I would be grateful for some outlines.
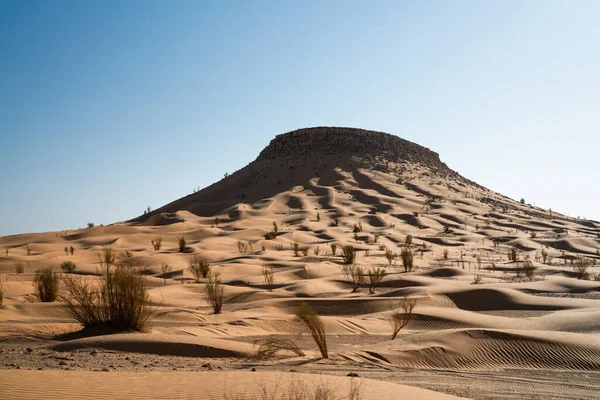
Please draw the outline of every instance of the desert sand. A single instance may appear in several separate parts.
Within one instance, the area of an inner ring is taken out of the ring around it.
[[[67,231],[15,235],[0,238],[0,270],[6,291],[0,317],[0,399],[48,398],[230,398],[259,396],[261,386],[326,385],[343,399],[353,382],[360,382],[364,399],[440,399],[453,398],[496,399],[591,399],[600,397],[600,250],[600,223],[567,216],[504,197],[460,176],[441,162],[435,152],[384,133],[338,128],[312,128],[277,136],[254,162],[213,185],[130,221]],[[61,302],[40,303],[32,296],[34,271],[72,261],[77,265],[75,274],[97,280],[98,253],[109,245],[116,252],[130,250],[144,274],[152,304],[159,307],[146,332],[98,334],[82,331]],[[387,274],[371,295],[365,285],[353,293],[342,271],[341,247],[352,244],[358,251],[355,266],[385,268]],[[225,302],[222,314],[215,315],[201,295],[206,279],[196,283],[188,266],[194,257],[204,257],[223,280]],[[330,358],[323,360],[312,338],[294,320],[294,310],[304,302],[312,306],[325,322]],[[255,340],[272,336],[295,340],[306,356],[282,352],[270,358],[257,358]],[[389,316],[403,296],[417,299],[413,318],[392,341]],[[399,254],[405,247],[414,252],[414,268],[407,273],[400,258],[388,261],[385,250]],[[586,279],[577,279],[571,263],[582,256],[590,263]],[[265,284],[261,267],[273,267],[274,285]],[[154,251],[150,240],[162,236],[162,248]],[[176,240],[185,236],[188,249],[181,253]],[[520,272],[526,262],[533,267],[532,277]],[[274,238],[264,239],[275,223],[279,229]],[[15,273],[17,262],[24,263],[25,273]],[[163,263],[172,266],[167,274],[160,272]],[[247,252],[239,252],[239,242],[248,246]],[[64,253],[65,246],[74,248],[74,255]],[[298,243],[300,253],[294,255],[293,244]],[[518,261],[509,259],[514,250]],[[330,245],[338,245],[334,256]]]

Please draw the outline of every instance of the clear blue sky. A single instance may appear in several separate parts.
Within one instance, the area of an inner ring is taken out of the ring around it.
[[[138,216],[146,206],[158,207],[209,184],[252,161],[274,135],[298,128],[321,125],[352,126],[393,133],[437,151],[448,165],[465,176],[503,194],[577,216],[600,219],[600,159],[600,1],[492,1],[204,1],[15,1],[0,0],[0,235],[83,227],[89,221],[106,224]]]

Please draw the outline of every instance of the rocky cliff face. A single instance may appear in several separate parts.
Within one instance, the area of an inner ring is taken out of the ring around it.
[[[326,164],[351,162],[355,167],[376,169],[386,172],[390,172],[394,170],[389,164],[419,164],[444,177],[460,177],[457,173],[449,168],[441,161],[437,153],[427,148],[387,133],[353,128],[329,127],[316,127],[296,130],[288,133],[277,135],[259,155],[255,162],[261,164],[276,160],[285,160],[285,164],[298,166],[311,165],[322,167]]]

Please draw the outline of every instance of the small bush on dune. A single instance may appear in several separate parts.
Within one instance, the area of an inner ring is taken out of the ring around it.
[[[27,256],[30,256],[32,252],[32,250],[29,244],[26,247],[26,252]]]
[[[580,279],[585,280],[589,279],[589,275],[587,271],[591,265],[591,261],[583,257],[579,256],[575,259],[575,260],[571,266],[576,275],[577,279]]]
[[[259,346],[257,352],[257,357],[270,357],[281,351],[288,351],[293,353],[299,356],[305,356],[305,354],[293,341],[286,339],[274,337],[270,337],[265,339],[257,340],[254,343],[255,346]]]
[[[353,246],[349,245],[347,245],[342,248],[342,255],[343,263],[348,265],[354,263],[356,259],[356,250]]]
[[[377,285],[379,285],[386,275],[386,270],[382,268],[372,267],[368,274],[369,292],[370,294],[374,294],[376,289]]]
[[[509,260],[513,262],[517,262],[518,260],[518,256],[517,251],[515,248],[511,248],[510,252],[509,253]]]
[[[356,292],[365,282],[365,277],[362,268],[354,265],[345,265],[341,268],[343,273],[347,282],[348,282],[352,289],[352,293]]]
[[[410,248],[406,247],[404,248],[403,248],[400,255],[403,265],[405,272],[411,272],[413,268],[413,263],[414,255],[413,251]]]
[[[449,259],[448,258],[449,253],[447,249],[444,249],[443,252],[443,259],[445,260]]]
[[[73,256],[75,251],[74,247],[72,246],[70,246],[69,249],[70,255]]]
[[[16,263],[15,264],[15,270],[17,274],[21,274],[25,272],[24,271],[25,267],[23,262],[18,262]]]
[[[297,243],[293,243],[292,248],[293,248],[294,256],[295,257],[299,257],[299,250],[300,252],[299,244]]]
[[[151,240],[151,243],[155,251],[159,251],[161,249],[162,245],[162,237],[158,236]],[[185,248],[185,245],[184,246]]]
[[[335,256],[336,255],[337,245],[336,243],[332,243],[330,246],[332,251],[332,256]]]
[[[63,272],[68,273],[72,273],[75,271],[76,267],[75,263],[74,263],[71,261],[64,261],[60,266]]]
[[[264,282],[267,287],[268,292],[273,290],[274,280],[274,272],[272,267],[268,267],[264,266],[261,269],[261,271],[263,276]]]
[[[161,267],[161,275],[163,278],[164,282],[164,286],[168,285],[167,284],[167,276],[166,276],[172,269],[172,267],[170,265],[166,264],[162,264]]]
[[[186,240],[184,236],[180,236],[182,237],[178,237],[178,240],[179,252],[183,252],[186,250],[186,246],[187,244]]]
[[[405,239],[405,245],[410,247],[412,243],[412,239],[413,239],[412,235],[407,235]]]
[[[208,282],[205,287],[204,292],[205,300],[209,303],[213,310],[214,314],[220,314],[222,310],[223,303],[224,289],[222,285],[220,277],[218,273],[213,275],[211,274],[208,279]]]
[[[42,302],[51,302],[55,301],[58,295],[58,291],[59,285],[58,275],[49,268],[46,269],[38,270],[35,275],[34,279],[35,291],[35,295],[38,300]]]
[[[302,324],[311,334],[320,351],[322,358],[328,359],[328,354],[325,329],[324,324],[314,309],[306,303],[303,303],[296,313],[296,320]]]
[[[416,307],[417,301],[415,298],[403,297],[398,303],[397,309],[389,316],[389,321],[392,327],[392,335],[391,340],[394,340],[401,329],[407,325],[412,319],[414,315],[414,308]]]
[[[475,274],[474,279],[471,283],[472,284],[478,284],[480,283],[482,279],[481,275],[476,275]]]
[[[302,249],[302,252],[303,256],[307,257],[311,248],[309,247],[305,247],[307,248]]]
[[[67,255],[69,254],[69,250],[68,246],[65,246],[64,249],[66,255]]]
[[[202,259],[198,257],[194,257],[194,258],[190,264],[190,269],[193,275],[196,282],[199,283],[201,278],[205,278],[209,275],[210,271],[210,264],[207,259]]]
[[[240,241],[237,242],[238,249],[238,253],[239,251],[240,255],[246,255],[248,252],[248,244],[244,242]]]
[[[385,251],[385,256],[388,262],[389,266],[392,266],[395,262],[398,256],[398,254],[393,252],[389,249],[386,248]]]
[[[118,330],[131,330],[142,331],[148,320],[156,310],[149,307],[149,300],[145,286],[145,279],[138,271],[136,267],[122,266],[112,270],[106,266],[99,280],[99,286],[95,287],[83,278],[67,275],[63,277],[66,293],[60,296],[61,301],[65,302],[69,312],[77,321],[85,327],[90,327],[103,324]]]

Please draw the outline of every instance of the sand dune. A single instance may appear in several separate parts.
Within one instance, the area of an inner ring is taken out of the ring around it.
[[[413,144],[367,132],[364,147],[348,142],[355,131],[322,131],[335,146],[306,131],[276,139],[254,163],[211,186],[130,221],[86,229],[0,237],[0,268],[6,292],[0,311],[0,337],[7,352],[0,353],[1,368],[13,369],[30,355],[22,349],[32,346],[31,358],[48,351],[83,357],[95,348],[111,354],[188,358],[191,365],[215,358],[226,372],[206,372],[200,377],[184,372],[153,373],[153,367],[131,374],[126,367],[110,375],[111,386],[100,385],[107,375],[85,367],[67,366],[74,371],[45,371],[13,370],[0,372],[0,398],[77,398],[77,387],[84,383],[97,398],[223,398],[222,386],[229,379],[248,391],[256,379],[272,384],[280,372],[292,369],[329,374],[355,369],[362,375],[378,372],[377,378],[401,383],[400,374],[419,372],[429,377],[443,370],[463,374],[486,374],[490,371],[521,370],[524,377],[542,371],[558,378],[579,371],[592,379],[578,381],[568,375],[580,398],[592,398],[594,376],[600,378],[600,282],[592,279],[600,274],[600,224],[594,221],[579,220],[516,202],[466,180],[439,161],[437,154]],[[68,336],[79,329],[60,302],[44,304],[34,301],[32,279],[36,269],[51,267],[58,271],[63,260],[75,262],[79,276],[94,281],[98,272],[98,253],[108,245],[116,252],[129,250],[144,273],[152,305],[161,305],[149,325],[149,332]],[[206,280],[195,283],[188,264],[196,257],[207,259],[224,280],[225,303],[222,315],[214,315],[202,295]],[[364,268],[386,268],[387,275],[370,295],[366,284],[353,294],[342,272],[341,248],[350,244],[358,250],[355,264]],[[315,345],[294,321],[294,311],[306,301],[322,316],[329,336],[331,359],[319,360]],[[308,356],[283,355],[267,360],[255,360],[253,341],[272,335],[295,340]],[[433,392],[365,379],[365,399],[374,398],[452,398]],[[405,295],[418,299],[414,317],[392,342],[388,317]],[[386,250],[399,255],[410,235],[415,268],[407,273],[399,257],[388,262]],[[475,375],[471,385],[446,386],[441,378],[436,389],[479,399]],[[583,256],[590,260],[589,280],[576,280],[570,260]],[[349,378],[320,376],[316,379],[303,377],[311,386],[321,378],[340,390],[348,387]],[[271,287],[263,281],[262,266],[273,267],[274,283]],[[527,261],[535,269],[531,279],[517,271]],[[506,378],[498,389],[510,394],[516,378]],[[257,373],[234,371],[251,365],[271,371]],[[553,391],[566,399],[572,387],[567,385]],[[150,241],[160,235],[163,248],[154,251]],[[185,252],[179,252],[178,239],[183,235],[188,243]],[[269,241],[263,236],[272,230],[275,222],[279,232]],[[15,263],[23,263],[25,274],[15,274]],[[513,248],[517,253],[518,263],[508,259]],[[526,398],[528,393],[518,393],[505,398]],[[163,275],[161,265],[170,264],[171,270]],[[65,253],[64,246],[75,248],[73,255]],[[238,245],[248,246],[246,252],[239,252]],[[541,251],[549,256],[544,264]],[[338,245],[333,256],[331,244]]]

